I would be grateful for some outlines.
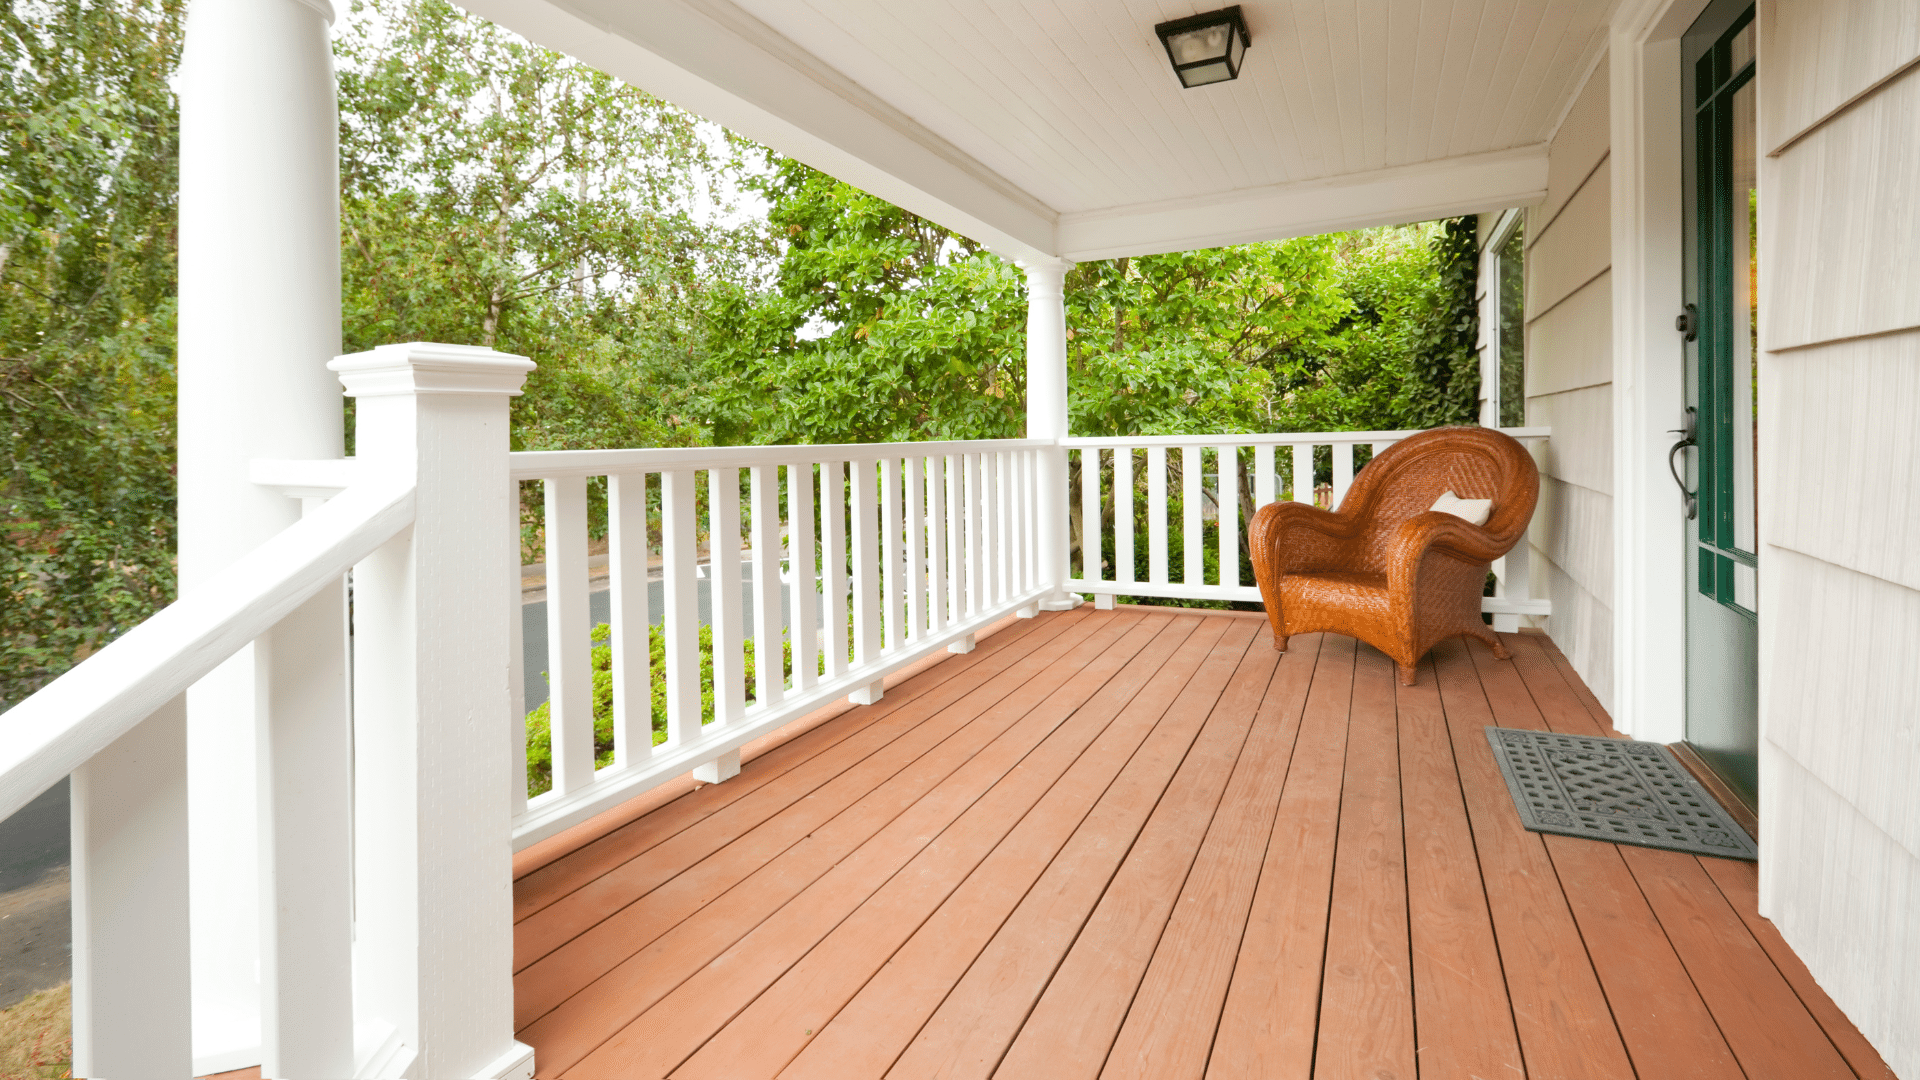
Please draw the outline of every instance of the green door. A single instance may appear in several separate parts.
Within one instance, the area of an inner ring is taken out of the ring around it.
[[[1750,0],[1715,0],[1683,38],[1686,114],[1686,288],[1691,320],[1687,350],[1686,393],[1696,444],[1688,454],[1688,479],[1697,494],[1687,532],[1687,741],[1748,805],[1757,805],[1757,593],[1758,589],[1757,538],[1757,159],[1754,9]]]

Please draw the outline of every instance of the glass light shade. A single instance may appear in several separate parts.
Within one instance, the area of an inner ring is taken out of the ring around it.
[[[1184,66],[1210,60],[1225,59],[1231,27],[1224,22],[1195,30],[1169,36],[1167,46],[1176,64]]]
[[[1183,86],[1188,88],[1237,79],[1248,40],[1239,6],[1229,8],[1160,24],[1155,29]]]

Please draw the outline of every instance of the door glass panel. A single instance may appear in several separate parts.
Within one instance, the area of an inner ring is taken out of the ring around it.
[[[1756,327],[1757,195],[1756,66],[1753,0],[1711,0],[1682,40],[1682,65],[1695,91],[1683,118],[1686,303],[1697,306],[1697,337],[1686,342],[1685,405],[1697,410],[1698,444],[1691,450],[1693,490],[1698,493],[1698,518],[1688,530],[1688,586],[1686,591],[1687,741],[1748,805],[1756,805],[1758,786],[1758,601]]]
[[[1732,95],[1731,164],[1732,298],[1733,334],[1730,342],[1732,447],[1734,548],[1751,553],[1757,552],[1757,495],[1756,452],[1758,435],[1757,242],[1757,199],[1755,81],[1749,81]],[[1751,36],[1751,24],[1734,41]]]
[[[1726,68],[1730,72],[1738,72],[1750,61],[1754,59],[1754,44],[1755,24],[1750,20],[1738,32],[1733,35],[1729,43],[1730,61]]]

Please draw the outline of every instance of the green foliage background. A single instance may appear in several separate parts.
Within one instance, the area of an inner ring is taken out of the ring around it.
[[[436,0],[359,0],[335,32],[341,106],[343,335],[348,350],[404,339],[487,344],[540,363],[514,410],[513,445],[523,449],[1008,437],[1023,431],[1025,298],[1022,272],[980,245]],[[17,0],[0,26],[0,405],[8,428],[0,466],[0,707],[19,699],[173,597],[174,324],[177,109],[167,82],[178,63],[183,0]],[[1239,432],[1420,427],[1471,420],[1476,392],[1473,218],[1084,264],[1067,275],[1072,430],[1083,434]],[[523,516],[527,560],[542,555],[532,502]]]

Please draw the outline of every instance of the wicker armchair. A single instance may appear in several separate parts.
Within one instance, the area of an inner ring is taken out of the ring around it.
[[[1293,502],[1275,502],[1259,509],[1248,530],[1253,566],[1279,650],[1285,651],[1289,635],[1321,631],[1344,633],[1375,646],[1396,662],[1402,685],[1415,684],[1418,662],[1437,642],[1459,634],[1481,639],[1502,659],[1509,655],[1480,615],[1483,588],[1491,561],[1506,554],[1523,536],[1538,498],[1538,473],[1530,454],[1513,438],[1488,428],[1450,427],[1426,431],[1397,443],[1373,458],[1357,476],[1336,512]],[[1492,499],[1490,516],[1484,527],[1429,508],[1447,489],[1464,499]]]

